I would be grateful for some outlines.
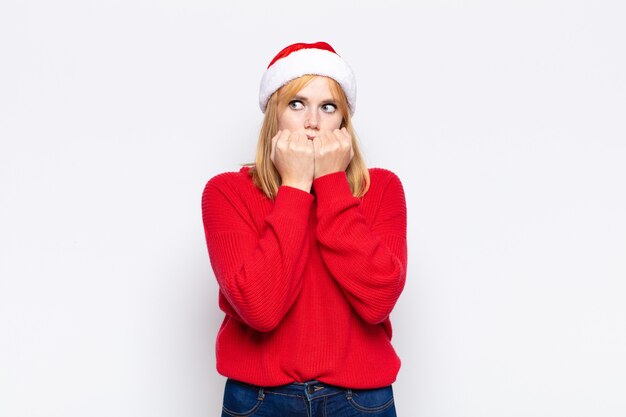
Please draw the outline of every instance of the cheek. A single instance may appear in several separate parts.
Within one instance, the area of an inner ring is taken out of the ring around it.
[[[278,129],[281,130],[287,129],[292,131],[300,128],[300,124],[301,124],[296,116],[293,112],[289,112],[285,111],[278,119]]]
[[[341,128],[343,117],[340,115],[333,115],[333,116],[329,118],[327,122],[328,130],[332,130]]]

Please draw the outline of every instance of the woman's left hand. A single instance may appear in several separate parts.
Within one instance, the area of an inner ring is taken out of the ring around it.
[[[322,131],[313,141],[315,156],[315,160],[314,179],[334,172],[345,171],[351,160],[354,155],[352,144],[352,138],[345,127],[331,131]]]

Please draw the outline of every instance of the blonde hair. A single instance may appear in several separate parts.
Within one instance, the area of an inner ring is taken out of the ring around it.
[[[250,173],[256,186],[260,188],[268,198],[274,199],[281,184],[281,178],[270,157],[273,137],[278,131],[278,115],[286,106],[296,94],[317,76],[313,75],[304,75],[284,85],[273,94],[268,101],[262,126],[259,135],[255,164],[250,164],[252,167]],[[347,99],[341,87],[335,80],[328,78],[330,90],[339,110],[343,116],[342,127],[345,127],[352,137],[352,147],[354,155],[345,172],[349,183],[352,194],[356,197],[363,197],[369,188],[370,182],[369,173],[359,148],[351,120]]]

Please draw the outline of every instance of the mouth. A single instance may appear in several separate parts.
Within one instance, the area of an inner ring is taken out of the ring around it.
[[[309,140],[313,140],[317,137],[312,135],[311,135],[307,135],[307,139]]]

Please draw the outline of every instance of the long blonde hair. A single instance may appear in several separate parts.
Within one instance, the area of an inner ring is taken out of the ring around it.
[[[304,75],[286,84],[276,91],[270,98],[267,105],[263,122],[259,135],[255,162],[250,171],[255,185],[261,189],[268,198],[274,199],[281,184],[281,178],[270,157],[273,137],[278,131],[278,114],[296,94],[317,76],[313,75]],[[343,116],[343,121],[341,126],[346,128],[352,137],[352,147],[354,155],[346,170],[346,174],[352,193],[355,197],[362,197],[369,188],[370,182],[369,173],[359,149],[355,133],[352,124],[347,99],[341,87],[335,80],[328,78],[330,90],[339,110]]]

